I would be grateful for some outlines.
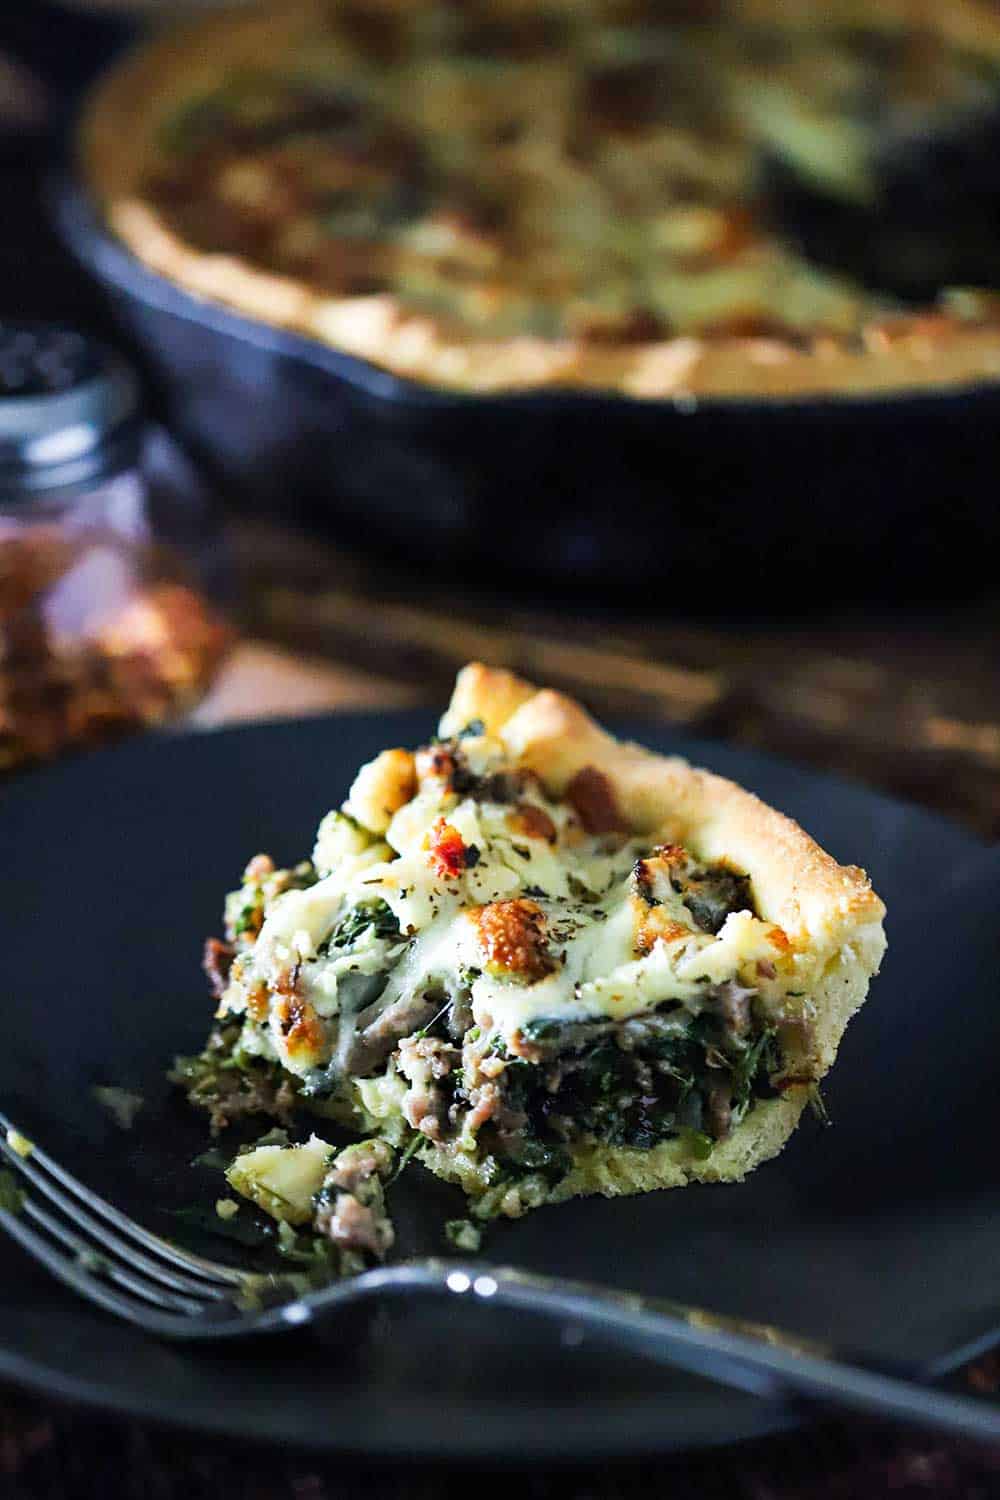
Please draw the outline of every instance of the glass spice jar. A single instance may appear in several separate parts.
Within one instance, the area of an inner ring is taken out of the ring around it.
[[[232,640],[219,605],[224,578],[222,556],[209,498],[192,466],[162,430],[144,420],[135,376],[124,362],[96,342],[63,328],[0,324],[0,771],[165,721],[192,707],[208,688]]]

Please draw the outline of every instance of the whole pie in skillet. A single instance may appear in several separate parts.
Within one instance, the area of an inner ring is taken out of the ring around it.
[[[271,1114],[286,1126],[324,1115],[378,1141],[340,1162],[338,1187],[391,1166],[391,1147],[408,1147],[429,1170],[463,1187],[476,1217],[511,1216],[581,1194],[619,1195],[698,1182],[735,1181],[781,1150],[834,1058],[844,1029],[863,1001],[884,950],[883,906],[861,869],[839,866],[794,823],[727,779],[611,737],[572,700],[475,663],[462,670],[436,739],[419,750],[387,749],[359,771],[345,803],[322,820],[311,860],[286,870],[257,855],[226,905],[226,939],[210,939],[205,958],[217,1006],[215,1028],[202,1056],[180,1062],[175,1075],[218,1129],[245,1115]],[[281,1217],[308,1220],[333,1150],[316,1136],[304,1147],[272,1142],[234,1160],[229,1180]]]
[[[878,164],[885,149],[987,117],[999,97],[1000,19],[986,0],[954,4],[695,0],[301,0],[211,17],[138,49],[99,86],[82,123],[84,173],[116,233],[143,260],[193,293],[309,335],[406,377],[457,390],[484,391],[560,386],[612,389],[639,396],[866,393],[994,379],[1000,369],[1000,310],[988,292],[951,287],[931,306],[909,311],[809,258],[773,224],[762,171],[775,161],[838,200],[869,206],[879,190]]]

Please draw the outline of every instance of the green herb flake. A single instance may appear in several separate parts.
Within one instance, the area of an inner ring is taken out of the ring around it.
[[[445,1239],[454,1249],[471,1254],[475,1254],[479,1252],[482,1242],[482,1229],[466,1218],[447,1221],[444,1227]]]
[[[811,1111],[822,1125],[829,1126],[832,1122],[818,1083],[814,1083],[809,1087],[808,1100]]]
[[[21,1159],[28,1159],[34,1152],[34,1143],[15,1128],[10,1126],[6,1133],[6,1143]]]
[[[426,1137],[418,1131],[409,1142],[400,1157],[395,1171],[388,1181],[388,1185],[395,1183],[402,1174],[409,1162],[421,1146],[425,1143]]]
[[[703,1132],[684,1128],[681,1132],[681,1138],[690,1155],[700,1161],[708,1159],[712,1152],[715,1144],[712,1138]]]
[[[136,1116],[145,1103],[143,1096],[116,1086],[97,1086],[92,1089],[92,1095],[97,1102],[111,1117],[119,1128],[126,1131],[132,1129]]]
[[[15,1179],[14,1174],[7,1170],[0,1170],[0,1211],[17,1215],[21,1213],[25,1195]]]
[[[326,1280],[338,1274],[341,1269],[336,1248],[331,1241],[322,1236],[308,1233],[297,1233],[285,1220],[278,1224],[277,1247],[282,1257],[307,1267],[310,1274],[319,1276],[320,1280]],[[312,1282],[306,1285],[316,1285]]]
[[[249,1144],[240,1148],[238,1154],[242,1155],[266,1146],[272,1146],[287,1147],[290,1143],[288,1131],[282,1127],[275,1126]]]
[[[192,1166],[206,1169],[224,1171],[230,1166],[232,1159],[231,1153],[223,1151],[217,1147],[211,1147],[191,1160]]]
[[[85,1248],[78,1251],[75,1258],[77,1265],[88,1272],[94,1275],[106,1274],[109,1269],[109,1263],[106,1258],[92,1249]]]

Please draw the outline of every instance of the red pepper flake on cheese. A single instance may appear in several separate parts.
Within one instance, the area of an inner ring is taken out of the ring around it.
[[[440,816],[425,838],[425,846],[429,851],[431,863],[437,874],[444,878],[457,878],[465,869],[478,863],[479,852],[475,845],[466,845],[459,831],[444,818]]]

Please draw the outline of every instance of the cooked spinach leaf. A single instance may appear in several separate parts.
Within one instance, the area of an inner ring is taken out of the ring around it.
[[[687,883],[683,900],[699,928],[713,935],[717,934],[731,913],[744,910],[753,911],[750,878],[719,866],[713,866],[694,876]]]
[[[5,1169],[0,1171],[0,1210],[14,1214],[21,1214],[25,1195],[12,1172]]]
[[[384,900],[374,899],[359,903],[343,916],[320,947],[319,953],[350,948],[371,928],[376,938],[390,940],[400,937],[399,924],[392,910]]]

